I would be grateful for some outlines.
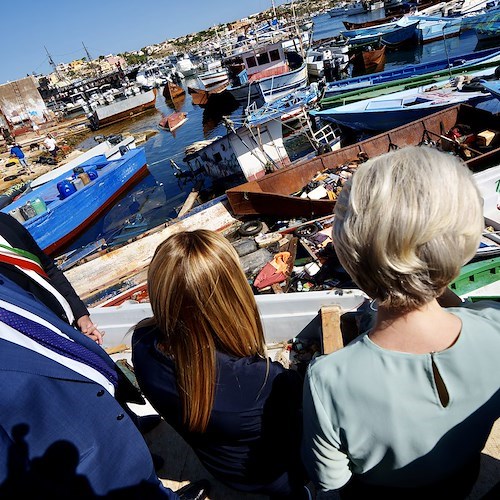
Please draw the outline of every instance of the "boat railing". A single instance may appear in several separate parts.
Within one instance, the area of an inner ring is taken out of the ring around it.
[[[336,141],[341,135],[341,131],[336,127],[332,127],[329,123],[324,126],[316,131],[312,131],[312,136],[317,145],[329,145]]]

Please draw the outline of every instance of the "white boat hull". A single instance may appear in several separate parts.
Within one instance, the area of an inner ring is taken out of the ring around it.
[[[299,69],[283,74],[262,79],[258,83],[261,92],[265,102],[272,102],[296,90],[305,88],[308,83],[308,77],[307,66],[304,62]]]
[[[300,335],[311,337],[318,337],[320,332],[321,324],[319,312],[322,307],[336,304],[340,306],[343,313],[356,310],[364,301],[366,297],[360,290],[342,290],[341,294],[337,291],[316,291],[304,293],[292,293],[277,295],[258,295],[256,299],[264,329],[266,344],[286,342]],[[111,347],[123,344],[130,346],[133,330],[136,324],[143,319],[152,316],[152,311],[149,303],[125,303],[120,306],[102,307],[96,307],[89,309],[93,321],[106,332],[104,339],[104,347]]]

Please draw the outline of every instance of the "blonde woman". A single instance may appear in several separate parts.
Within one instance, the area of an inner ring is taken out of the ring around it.
[[[280,498],[301,498],[305,493],[300,457],[302,380],[298,374],[267,358],[263,331],[254,296],[242,270],[235,250],[223,236],[209,230],[198,230],[172,235],[157,248],[148,271],[148,287],[154,318],[137,326],[133,338],[133,363],[138,382],[145,395],[161,416],[177,430],[192,447],[208,471],[215,477],[236,490],[268,494]]]
[[[455,157],[427,147],[408,147],[375,158],[361,165],[343,190],[336,205],[333,238],[338,257],[357,285],[376,301],[378,309],[374,326],[340,351],[320,358],[308,368],[304,390],[304,424],[303,459],[312,480],[323,490],[340,490],[341,498],[368,498],[378,493],[383,498],[465,498],[477,478],[480,454],[500,410],[500,311],[498,303],[486,301],[471,307],[441,308],[437,299],[448,294],[447,287],[476,252],[483,227],[482,200],[466,166]]]

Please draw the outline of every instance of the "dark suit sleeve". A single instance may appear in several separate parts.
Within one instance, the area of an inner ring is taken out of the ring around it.
[[[11,245],[28,251],[37,256],[49,278],[51,283],[67,300],[76,319],[89,314],[88,310],[83,302],[79,297],[70,283],[51,258],[41,249],[27,229],[18,221],[9,215],[0,212],[0,232]]]

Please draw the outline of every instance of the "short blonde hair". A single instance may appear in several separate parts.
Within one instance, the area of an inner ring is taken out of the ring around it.
[[[173,234],[157,248],[148,271],[148,287],[151,305],[161,336],[158,342],[161,349],[174,359],[179,393],[183,406],[183,420],[191,431],[203,432],[208,424],[214,400],[216,380],[216,363],[215,354],[217,350],[236,357],[243,357],[257,355],[265,357],[266,350],[263,330],[255,298],[240,265],[238,255],[227,239],[215,232],[207,230],[197,230]]]
[[[399,310],[413,310],[439,296],[460,271],[461,267],[475,255],[484,225],[481,196],[466,165],[458,158],[429,147],[411,147],[403,148],[374,158],[359,166],[352,178],[344,187],[336,204],[333,237],[335,248],[342,264],[359,287],[383,306]]]

